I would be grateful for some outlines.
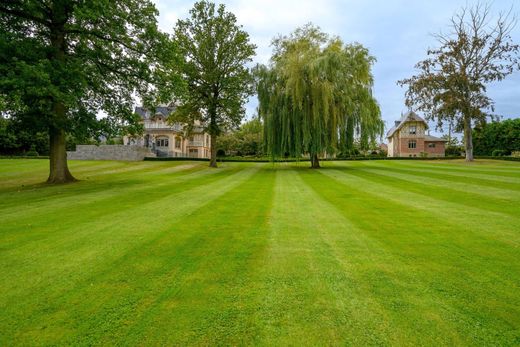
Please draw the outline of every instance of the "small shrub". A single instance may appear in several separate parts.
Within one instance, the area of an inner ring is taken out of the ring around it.
[[[25,156],[36,157],[34,156],[39,156],[39,153],[35,150],[35,146],[33,145],[28,152],[25,153]]]
[[[497,157],[504,156],[508,154],[507,151],[498,149],[494,149],[496,150],[493,150],[492,155],[493,157]]]

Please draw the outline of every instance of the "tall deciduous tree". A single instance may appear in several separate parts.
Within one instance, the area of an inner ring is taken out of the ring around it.
[[[179,104],[174,113],[169,119],[173,122],[179,121],[187,124],[187,132],[197,120],[211,136],[211,152],[210,167],[217,167],[217,137],[225,128],[235,128],[239,125],[245,114],[244,104],[253,91],[250,71],[246,66],[253,58],[256,46],[249,42],[249,36],[237,23],[237,19],[233,13],[227,12],[223,4],[216,7],[214,3],[203,1],[195,3],[188,19],[178,21],[175,27],[174,40],[184,58],[181,73],[187,84],[187,93],[179,100]]]
[[[424,112],[427,120],[436,120],[440,128],[444,122],[454,121],[458,132],[464,130],[464,141],[467,161],[473,161],[472,124],[485,122],[487,117],[494,118],[494,102],[486,93],[486,87],[490,82],[501,81],[519,67],[519,58],[520,46],[513,43],[510,34],[516,20],[508,14],[500,14],[495,22],[491,20],[490,7],[479,4],[472,8],[465,8],[451,19],[451,33],[435,35],[441,47],[427,51],[429,57],[416,65],[419,73],[413,77],[401,80],[397,84],[409,86],[406,92],[406,102],[408,106]]]
[[[172,70],[161,61],[174,62],[174,52],[168,36],[158,31],[156,17],[158,13],[151,1],[141,0],[100,0],[82,1],[60,0],[14,0],[0,3],[0,97],[2,101],[2,112],[23,120],[27,126],[38,127],[49,132],[50,142],[50,166],[49,183],[61,183],[75,180],[68,169],[65,142],[67,132],[77,130],[97,120],[96,116],[101,109],[112,119],[125,123],[137,121],[132,110],[134,93],[150,96],[150,92],[156,96],[161,92],[170,94],[177,81],[165,72]]]
[[[371,73],[371,66],[375,60],[364,47],[358,44],[345,45],[339,38],[326,35],[318,28],[310,24],[298,29],[288,36],[279,37],[273,41],[274,53],[268,66],[258,66],[256,71],[259,102],[259,114],[264,120],[264,134],[267,150],[273,157],[280,157],[288,154],[297,157],[309,153],[311,160],[311,167],[315,168],[319,167],[319,156],[325,152],[329,154],[353,149],[354,137],[358,136],[363,143],[382,135],[383,127],[379,107],[371,92],[373,81]]]

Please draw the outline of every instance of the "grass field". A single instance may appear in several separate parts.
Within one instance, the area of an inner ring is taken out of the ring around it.
[[[469,345],[520,345],[520,162],[482,161],[469,165],[461,161],[328,162],[321,170],[307,170],[307,164],[269,164],[229,163],[216,170],[197,162],[70,162],[71,170],[81,182],[62,186],[45,186],[47,160],[0,160],[0,345],[243,345]]]

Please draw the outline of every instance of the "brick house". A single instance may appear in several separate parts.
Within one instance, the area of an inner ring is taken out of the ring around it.
[[[124,136],[123,141],[125,145],[136,145],[148,148],[159,157],[180,157],[209,158],[210,154],[210,137],[199,124],[195,124],[192,132],[189,137],[184,135],[182,124],[169,124],[167,120],[168,117],[175,108],[167,106],[161,106],[156,108],[154,112],[142,107],[136,107],[135,111],[141,118],[141,122],[144,127],[144,134],[138,137]]]
[[[425,120],[413,112],[408,112],[402,116],[400,120],[395,122],[395,125],[387,132],[388,146],[388,157],[419,157],[423,156],[430,157],[445,157],[445,145],[446,141],[437,137],[427,134],[428,125]]]

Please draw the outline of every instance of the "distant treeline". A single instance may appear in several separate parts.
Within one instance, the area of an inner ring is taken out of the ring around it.
[[[509,119],[498,122],[492,122],[481,125],[477,125],[473,131],[473,142],[475,155],[480,156],[506,156],[510,155],[514,152],[520,151],[520,118]]]

